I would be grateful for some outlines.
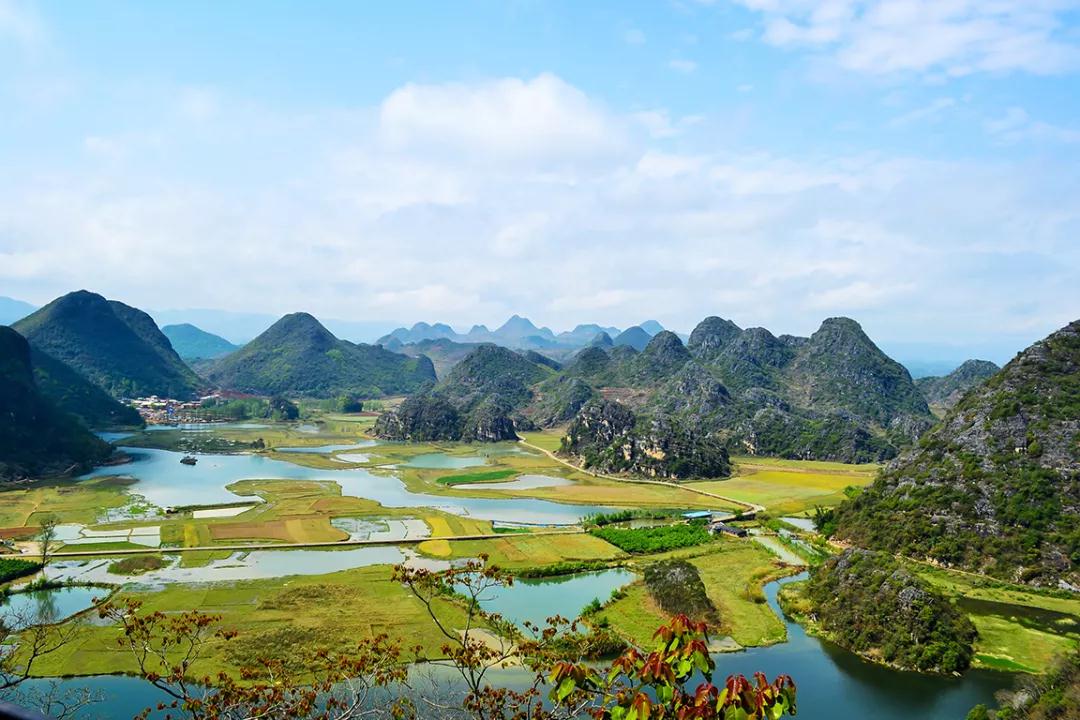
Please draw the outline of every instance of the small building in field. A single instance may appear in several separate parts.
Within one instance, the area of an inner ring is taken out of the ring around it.
[[[714,522],[709,525],[709,530],[710,534],[719,534],[721,533],[731,535],[735,537],[743,538],[748,536],[748,531],[744,528],[721,522]]]

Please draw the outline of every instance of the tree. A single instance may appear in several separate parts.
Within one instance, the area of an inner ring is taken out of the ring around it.
[[[30,692],[23,689],[23,685],[32,675],[35,665],[43,658],[59,651],[75,638],[80,629],[77,622],[55,624],[55,617],[39,616],[31,607],[21,610],[7,609],[0,619],[0,699],[11,701],[19,705],[38,708],[47,715],[60,719],[77,714],[79,710],[97,699],[90,691],[69,691],[54,683]]]
[[[407,669],[398,646],[382,635],[359,642],[356,652],[344,655],[321,651],[299,660],[304,672],[296,672],[279,659],[260,659],[255,667],[242,668],[237,678],[227,673],[197,675],[197,671],[210,646],[235,639],[237,632],[218,628],[220,617],[192,611],[170,616],[160,612],[143,612],[139,601],[128,599],[120,604],[106,603],[99,606],[98,614],[122,628],[118,643],[129,650],[141,676],[172,699],[157,709],[177,711],[194,720],[261,720],[276,719],[343,720],[355,718],[411,717],[411,705],[406,692]],[[145,710],[141,718],[148,717],[152,709]]]
[[[39,523],[39,530],[36,536],[40,548],[41,562],[43,567],[48,564],[49,558],[57,543],[57,538],[56,540],[58,520],[54,515],[44,515]]]

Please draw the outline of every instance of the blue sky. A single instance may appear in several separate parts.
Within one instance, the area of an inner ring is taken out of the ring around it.
[[[1080,5],[1068,0],[779,0],[615,2],[297,3],[0,2],[0,294],[39,303],[80,286],[147,308],[206,307],[273,314],[302,309],[324,316],[361,320],[496,324],[514,311],[557,329],[588,321],[624,326],[651,317],[682,330],[711,313],[782,332],[808,334],[828,315],[850,315],[897,354],[1000,359],[1080,315]]]

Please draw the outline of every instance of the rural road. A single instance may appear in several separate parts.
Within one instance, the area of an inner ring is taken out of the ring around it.
[[[751,503],[697,488],[689,484],[681,484],[657,480],[623,477],[599,473],[584,469],[556,455],[550,451],[524,440],[519,440],[520,444],[541,452],[553,460],[576,471],[599,478],[624,483],[660,485],[670,488],[674,487],[732,504],[752,512],[761,512],[765,510],[764,506]],[[737,515],[731,515],[725,519],[729,520],[734,519]]]

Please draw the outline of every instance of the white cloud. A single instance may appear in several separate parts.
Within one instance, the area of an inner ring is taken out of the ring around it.
[[[569,162],[593,161],[619,153],[624,141],[623,129],[596,103],[579,90],[552,74],[543,74],[529,80],[507,78],[476,84],[452,83],[437,85],[409,84],[393,92],[380,106],[379,129],[382,140],[393,150],[436,156],[450,154],[458,161],[478,160],[493,163],[520,162],[556,166]]]
[[[1019,107],[1011,107],[1001,117],[989,119],[984,122],[984,130],[999,143],[1013,144],[1025,141],[1032,141],[1071,144],[1080,143],[1080,129],[1063,127],[1032,119],[1024,109]]]
[[[946,162],[873,154],[796,154],[726,150],[700,133],[667,139],[687,122],[662,110],[618,114],[556,76],[400,87],[371,108],[346,108],[296,116],[221,95],[208,122],[176,116],[178,92],[164,95],[152,121],[128,119],[129,135],[90,134],[82,160],[32,154],[0,166],[0,282],[5,294],[39,302],[76,287],[88,287],[147,308],[184,304],[271,313],[305,309],[330,318],[498,323],[515,311],[557,328],[588,321],[628,324],[654,315],[675,328],[688,329],[703,316],[716,313],[781,332],[809,332],[827,314],[849,313],[893,337],[926,337],[928,324],[947,337],[994,332],[1002,323],[1056,322],[1080,305],[1080,250],[1074,240],[1080,224],[1080,187],[1071,166]]]
[[[696,62],[694,61],[683,58],[677,58],[669,61],[668,66],[671,69],[681,73],[687,74],[695,72],[698,66]]]
[[[1077,6],[1075,0],[735,0],[762,15],[764,41],[780,47],[804,47],[828,54],[841,68],[876,75],[906,72],[927,73],[938,78],[968,75],[979,72],[1026,72],[1045,76],[1071,71],[1080,66],[1080,45],[1075,34],[1068,31],[1064,17]]]

